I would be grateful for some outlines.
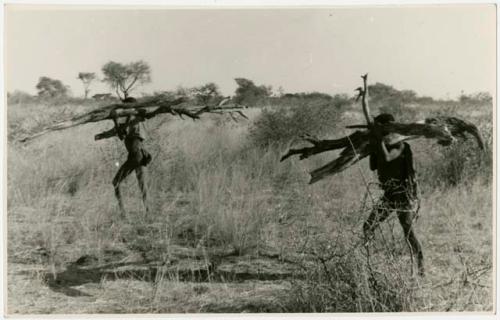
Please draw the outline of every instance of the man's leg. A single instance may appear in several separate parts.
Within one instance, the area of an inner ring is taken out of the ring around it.
[[[120,211],[123,217],[125,214],[125,212],[122,200],[120,189],[120,184],[133,170],[133,168],[127,160],[119,169],[112,181],[114,187],[115,193],[115,195],[118,201]]]
[[[147,202],[147,189],[145,181],[146,176],[146,172],[145,167],[141,166],[140,166],[135,169],[136,175],[138,182],[139,187],[142,194],[143,203],[145,207],[147,213],[149,212],[149,208]]]
[[[374,230],[378,227],[378,225],[382,222],[390,215],[391,209],[388,203],[383,197],[375,206],[369,216],[365,222],[363,226],[363,230],[364,234],[365,244],[370,240],[373,235]]]
[[[385,198],[381,198],[378,202],[373,209],[365,222],[363,226],[364,238],[364,245],[366,252],[366,257],[369,268],[370,266],[370,254],[369,243],[373,235],[374,231],[378,226],[382,222],[388,217],[391,211]]]
[[[420,276],[424,276],[424,261],[423,254],[421,246],[417,238],[413,229],[413,222],[417,214],[413,209],[411,204],[407,204],[409,205],[404,206],[404,209],[398,211],[398,216],[399,220],[404,232],[405,238],[409,246],[411,255],[416,254],[417,256],[418,271]]]
[[[140,138],[135,138],[132,142],[130,148],[128,161],[132,164],[135,171],[139,186],[142,196],[143,203],[147,213],[149,210],[147,203],[147,193],[145,181],[145,169],[142,165],[144,161],[144,154],[142,146],[142,142]]]

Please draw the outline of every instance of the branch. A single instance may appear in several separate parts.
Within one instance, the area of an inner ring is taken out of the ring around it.
[[[119,99],[122,100],[122,99],[119,92],[119,88],[117,85],[115,88],[115,91]]]
[[[220,114],[229,113],[234,120],[234,113],[238,114],[247,119],[248,119],[241,110],[244,106],[233,104],[227,104],[223,106],[216,106],[212,107],[208,106],[191,106],[186,104],[183,98],[180,98],[170,103],[165,103],[155,100],[150,100],[150,105],[146,105],[142,102],[132,103],[124,105],[117,105],[121,108],[114,109],[114,114],[118,117],[135,116],[139,116],[134,123],[153,118],[157,115],[166,113],[177,116],[183,119],[183,115],[195,120],[200,119],[200,116],[204,113],[211,113]],[[98,140],[111,137],[117,134],[115,130],[111,129],[95,136],[95,140]]]
[[[454,117],[438,116],[439,117],[427,118],[425,120],[425,124],[429,125],[433,125],[446,128],[446,129],[453,137],[465,139],[466,137],[463,133],[468,133],[474,137],[480,149],[484,151],[484,142],[479,130],[472,122]]]
[[[116,125],[110,129],[94,136],[94,140],[96,141],[113,137],[117,135]],[[136,124],[145,120],[146,119],[138,117],[131,120],[126,124],[124,123],[119,125],[120,130],[124,130],[126,126]]]
[[[370,151],[370,144],[368,140],[353,142],[352,146],[347,147],[343,149],[338,158],[337,158],[323,166],[310,172],[311,178],[308,184],[312,184],[328,176],[333,175],[346,169],[359,161],[369,155]]]
[[[236,119],[232,113],[236,113],[247,119],[249,119],[239,110],[243,107],[233,104],[228,107],[216,106],[218,107],[200,106],[186,106],[181,103],[172,106],[168,105],[163,105],[149,112],[147,108],[139,108],[136,103],[136,107],[130,106],[131,104],[127,105],[128,109],[121,108],[115,110],[116,117],[135,116],[140,116],[130,122],[130,123],[134,124],[154,117],[159,114],[167,113],[178,116],[182,119],[184,115],[194,120],[200,119],[200,115],[204,113],[212,113],[221,114],[228,113],[236,122]],[[93,139],[98,140],[114,137],[117,133],[114,127],[111,129],[96,135]]]
[[[115,117],[139,116],[144,119],[149,119],[159,114],[167,113],[178,116],[182,118],[183,115],[195,120],[200,118],[201,114],[208,113],[223,114],[228,113],[232,116],[236,114],[248,119],[242,111],[246,106],[235,104],[227,104],[216,106],[198,106],[188,105],[185,97],[180,97],[175,99],[167,98],[160,96],[145,98],[133,103],[119,103],[108,105],[79,116],[47,126],[38,132],[20,139],[20,142],[26,142],[50,132],[69,128],[88,123],[116,119]],[[109,130],[99,134],[94,138],[99,139],[107,137],[111,137],[112,131]]]
[[[121,112],[121,116],[127,116],[131,114],[137,114],[141,111],[121,111],[128,109],[144,109],[148,110],[153,109],[153,111],[158,108],[167,108],[173,105],[179,104],[185,101],[184,97],[173,100],[159,97],[154,97],[152,98],[148,98],[141,102],[125,104],[113,104],[105,106],[82,115],[76,116],[68,120],[62,121],[52,125],[47,126],[40,131],[32,135],[20,139],[20,142],[26,142],[50,132],[69,128],[84,124],[106,120],[111,120],[114,118],[112,114],[114,112]]]
[[[132,82],[130,84],[126,89],[125,91],[129,92],[128,91],[135,83],[138,79],[138,76],[134,76],[134,78]]]
[[[316,154],[328,151],[350,147],[349,139],[355,144],[368,139],[368,131],[357,131],[347,137],[342,138],[333,140],[320,140],[314,137],[307,135],[302,136],[302,139],[310,142],[314,146],[297,149],[290,149],[279,161],[283,161],[291,156],[296,155],[300,155],[299,159],[302,160]]]
[[[362,76],[361,76],[363,80],[363,91],[361,92],[362,96],[362,104],[363,110],[368,127],[369,126],[370,126],[374,123],[371,119],[370,111],[367,99],[368,93],[368,88],[367,81],[368,73]]]
[[[414,123],[390,123],[379,126],[383,133],[386,144],[391,145],[401,141],[414,139],[423,137],[429,139],[436,139],[438,143],[445,146],[449,145],[458,139],[466,139],[465,133],[472,135],[475,139],[480,149],[484,150],[484,142],[478,128],[472,123],[468,121],[454,117],[438,116],[440,117],[433,117]],[[345,128],[358,129],[367,129],[368,125],[350,125]]]
[[[484,149],[484,144],[478,129],[475,125],[467,121],[453,117],[437,117],[433,118],[427,118],[424,123],[391,123],[380,125],[380,129],[383,135],[384,142],[389,145],[404,141],[420,138],[436,139],[439,144],[445,146],[451,144],[459,138],[467,138],[464,134],[466,132],[472,135],[477,141],[479,148]],[[334,140],[321,140],[315,137],[308,135],[301,137],[306,141],[312,144],[313,146],[297,149],[291,149],[280,159],[282,161],[293,155],[299,155],[300,160],[308,158],[309,156],[337,149],[343,149],[337,158],[323,166],[310,172],[311,176],[310,184],[314,183],[326,177],[342,171],[346,169],[370,154],[370,131],[366,130],[364,131],[357,131],[346,137]],[[367,129],[369,125],[353,125],[348,128],[362,128]]]

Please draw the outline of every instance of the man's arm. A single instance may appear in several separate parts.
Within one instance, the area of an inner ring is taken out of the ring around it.
[[[396,148],[392,148],[389,152],[384,142],[382,141],[381,140],[380,144],[383,155],[386,161],[388,162],[392,161],[397,158],[401,155],[404,149],[404,145],[403,143],[399,143]]]
[[[111,113],[112,119],[114,123],[116,133],[119,139],[122,140],[124,139],[126,134],[126,130],[125,128],[130,120],[130,116],[131,115],[127,116],[125,123],[121,125],[118,122],[118,118],[116,110],[112,110]]]

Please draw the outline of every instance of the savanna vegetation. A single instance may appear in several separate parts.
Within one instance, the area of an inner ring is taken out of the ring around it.
[[[49,95],[36,97],[20,92],[8,96],[8,313],[113,313],[224,312],[353,312],[424,311],[493,311],[492,190],[493,169],[492,102],[488,95],[465,95],[456,100],[439,101],[377,83],[370,88],[372,112],[392,112],[399,121],[411,121],[442,113],[467,119],[479,126],[487,149],[481,153],[471,140],[445,147],[423,140],[411,141],[421,192],[420,218],[414,226],[423,246],[427,272],[423,278],[412,275],[410,257],[397,218],[393,216],[376,231],[369,260],[362,244],[362,226],[376,197],[380,194],[366,160],[333,177],[308,186],[308,171],[323,164],[334,155],[325,154],[302,161],[291,159],[280,163],[281,154],[304,132],[331,138],[343,136],[349,132],[345,125],[364,122],[361,109],[351,96],[319,93],[273,94],[272,88],[255,84],[247,79],[237,79],[236,100],[250,106],[245,112],[249,119],[235,122],[229,117],[209,115],[198,121],[184,120],[167,115],[159,116],[146,123],[146,146],[153,156],[153,162],[147,167],[151,214],[144,213],[135,177],[129,177],[122,189],[128,213],[126,219],[120,219],[111,181],[119,165],[127,157],[122,142],[117,139],[93,141],[95,134],[111,127],[111,123],[96,123],[49,134],[24,145],[16,140],[54,121],[101,107],[106,102]],[[192,89],[178,88],[184,93],[205,102],[220,94],[214,83]]]

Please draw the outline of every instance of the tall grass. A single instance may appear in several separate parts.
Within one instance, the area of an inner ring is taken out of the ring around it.
[[[283,311],[346,311],[491,310],[491,274],[476,277],[480,268],[491,265],[491,204],[492,162],[491,111],[482,111],[471,121],[480,123],[487,147],[481,155],[472,144],[464,143],[443,150],[425,141],[412,142],[423,197],[421,216],[415,227],[423,246],[428,272],[427,279],[417,280],[409,273],[409,254],[396,218],[391,218],[378,231],[370,264],[360,243],[362,224],[371,208],[362,206],[366,182],[376,181],[376,177],[363,162],[331,178],[308,186],[308,171],[323,164],[335,155],[328,153],[301,162],[296,159],[279,162],[283,146],[291,142],[300,130],[318,129],[317,134],[333,134],[344,125],[341,111],[325,106],[322,113],[299,107],[258,111],[249,110],[251,121],[237,123],[210,117],[196,122],[158,117],[148,122],[146,147],[153,155],[153,161],[147,169],[152,212],[148,217],[142,208],[140,193],[133,175],[126,179],[122,189],[128,214],[125,220],[119,218],[111,181],[118,167],[126,158],[123,143],[116,139],[94,142],[93,135],[108,128],[111,124],[92,124],[47,135],[26,145],[15,142],[14,137],[51,121],[49,115],[65,116],[57,106],[9,105],[8,186],[8,258],[10,264],[17,262],[43,263],[55,270],[85,254],[92,254],[103,260],[106,250],[117,249],[141,253],[147,260],[169,261],[169,248],[174,244],[195,248],[230,248],[238,255],[254,254],[264,247],[273,247],[282,257],[299,255],[296,264],[301,267],[280,307]],[[142,304],[149,302],[153,312],[160,310],[162,291],[175,290],[164,284],[175,280],[159,274],[155,293],[148,298],[139,299]],[[68,112],[80,112],[91,106],[68,106]],[[434,110],[418,110],[416,117]],[[122,297],[122,303],[139,298]],[[375,199],[380,191],[373,190]],[[444,282],[449,284],[432,288]]]

